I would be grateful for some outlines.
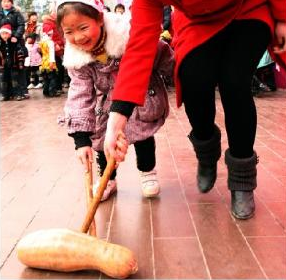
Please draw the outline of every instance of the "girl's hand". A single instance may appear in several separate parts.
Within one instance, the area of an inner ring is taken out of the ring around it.
[[[275,30],[275,34],[278,46],[274,46],[273,51],[274,53],[278,54],[282,53],[286,51],[286,22],[277,22],[276,25]]]
[[[79,148],[76,150],[76,154],[79,159],[83,165],[85,170],[85,172],[89,172],[89,162],[93,163],[93,155],[92,148],[89,146],[86,146]]]
[[[128,145],[125,135],[123,132],[125,128],[127,121],[127,117],[118,113],[114,112],[110,112],[109,118],[108,120],[106,134],[104,144],[104,150],[107,160],[110,156],[114,158],[116,162],[120,162],[124,161],[126,153],[127,153]]]
[[[18,40],[16,37],[11,37],[11,42],[16,43]]]

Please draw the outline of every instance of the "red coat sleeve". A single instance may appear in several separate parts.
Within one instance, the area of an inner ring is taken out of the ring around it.
[[[282,21],[286,22],[286,4],[285,0],[269,0],[270,8],[273,16],[275,20]]]
[[[132,4],[132,14],[130,36],[126,49],[121,62],[119,71],[112,96],[112,100],[118,100],[131,102],[143,106],[150,77],[157,48],[161,27],[163,11],[163,6],[161,2],[156,0],[134,0]]]

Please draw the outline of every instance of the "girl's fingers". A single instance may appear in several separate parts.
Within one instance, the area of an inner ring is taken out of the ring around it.
[[[88,158],[89,157],[86,156],[82,157],[82,162],[84,166],[85,172],[88,172],[89,170],[89,163]]]
[[[92,164],[93,160],[93,154],[91,148],[89,151],[88,149],[88,154],[87,155],[89,162],[91,162]]]

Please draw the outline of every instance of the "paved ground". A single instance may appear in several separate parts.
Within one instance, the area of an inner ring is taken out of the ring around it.
[[[170,93],[171,113],[166,123],[156,136],[157,144],[157,168],[162,189],[160,198],[152,200],[142,198],[140,189],[138,173],[135,167],[134,149],[130,147],[127,160],[119,166],[119,190],[116,196],[106,202],[101,204],[96,214],[98,237],[129,247],[136,254],[139,264],[138,273],[132,278],[207,279],[286,279],[286,94],[276,92],[256,99],[258,110],[258,135],[255,147],[260,157],[258,168],[258,187],[255,193],[257,210],[254,218],[247,221],[237,221],[230,215],[229,206],[230,199],[226,184],[226,170],[223,156],[219,162],[218,179],[215,187],[209,194],[200,194],[196,187],[195,180],[196,160],[190,144],[186,136],[190,129],[183,110],[175,108],[174,94]],[[40,90],[32,92],[31,100],[2,102],[0,106],[1,114],[1,278],[6,279],[56,279],[72,279],[107,278],[96,271],[69,273],[59,273],[27,268],[17,260],[15,248],[21,237],[36,230],[61,227],[79,230],[86,211],[83,171],[75,156],[72,138],[67,137],[65,128],[57,125],[56,118],[61,113],[66,96],[50,99],[44,99]],[[223,132],[222,138],[223,150],[226,150],[226,136],[223,129],[224,123],[221,105],[218,98],[217,103],[217,121]]]

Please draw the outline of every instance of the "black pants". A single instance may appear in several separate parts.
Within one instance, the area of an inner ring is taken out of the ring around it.
[[[4,98],[5,98],[9,99],[21,94],[19,94],[20,89],[19,87],[18,76],[19,72],[18,69],[15,69],[7,66],[6,68],[6,66],[0,69],[0,92]]]
[[[52,97],[55,96],[58,89],[58,80],[57,71],[55,70],[51,71],[44,71],[42,72],[43,84],[43,92],[44,96],[48,97]]]
[[[62,85],[64,81],[64,73],[65,69],[62,63],[63,63],[62,58],[58,56],[56,56],[56,63],[58,70],[57,74],[58,76],[57,86],[57,90],[62,90]]]
[[[195,137],[200,140],[208,140],[213,135],[216,110],[215,103],[215,87],[218,85],[225,116],[225,123],[229,146],[232,156],[240,158],[245,158],[253,155],[253,147],[255,139],[257,121],[256,108],[251,92],[251,81],[257,66],[271,39],[270,30],[266,24],[257,20],[236,20],[205,43],[190,52],[183,61],[179,69],[179,77],[182,87],[182,96],[185,109]]]
[[[39,83],[43,83],[43,80],[42,75],[39,69],[39,66],[30,66],[26,68],[27,74],[27,83],[30,84],[30,83],[36,85]]]
[[[138,170],[146,172],[150,171],[154,168],[156,163],[155,152],[155,140],[153,136],[144,140],[134,143],[135,150],[137,158],[137,166]],[[106,158],[103,151],[97,151],[97,155],[96,160],[98,167],[98,176],[102,176],[105,168],[107,164]],[[116,176],[116,170],[114,170],[110,178],[112,181]]]

